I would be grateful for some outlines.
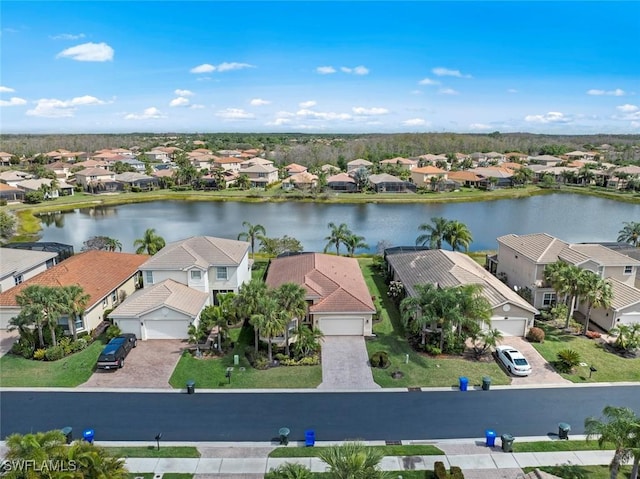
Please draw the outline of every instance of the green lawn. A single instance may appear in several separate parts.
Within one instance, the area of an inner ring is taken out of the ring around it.
[[[610,471],[607,465],[598,466],[560,465],[562,466],[547,466],[537,468],[543,471],[552,474],[565,478],[588,479],[610,479]],[[618,479],[630,479],[631,466],[623,466],[618,475]],[[536,468],[531,467],[523,468],[524,473],[528,473],[534,471]]]
[[[399,446],[372,446],[369,448],[386,456],[404,456],[427,455],[444,455],[443,451],[436,447],[431,445],[403,445]],[[284,458],[319,457],[320,453],[327,448],[319,447],[278,447],[268,455],[272,458]]]
[[[375,338],[366,341],[369,356],[377,351],[387,351],[391,361],[390,369],[373,369],[374,380],[383,387],[440,387],[457,386],[459,376],[468,377],[470,386],[481,386],[484,375],[492,378],[492,384],[503,385],[510,384],[511,380],[494,361],[480,362],[458,358],[432,358],[414,351],[406,339],[398,310],[386,294],[387,289],[382,277],[372,269],[372,258],[360,258],[359,262],[367,284],[378,308],[382,312],[380,320],[374,324]],[[404,376],[400,379],[393,379],[390,374],[394,371],[401,371]]]
[[[57,361],[40,361],[30,360],[10,354],[6,354],[0,358],[0,386],[5,387],[75,387],[87,381],[93,373],[98,356],[104,347],[104,343],[100,340],[96,340],[86,349]]]
[[[161,441],[159,451],[155,445],[130,447],[105,447],[104,449],[112,456],[122,458],[200,458],[200,453],[196,447],[176,446],[163,446]]]
[[[181,357],[169,381],[173,388],[185,388],[186,382],[194,379],[197,388],[215,389],[268,388],[315,388],[322,382],[322,375],[321,366],[276,367],[265,370],[257,370],[251,367],[244,354],[245,347],[253,344],[253,336],[250,330],[237,328],[231,330],[231,337],[235,344],[234,350],[225,356],[219,358],[197,359],[187,352]],[[230,381],[225,376],[227,367],[234,367]],[[239,365],[233,366],[234,354],[239,355]]]
[[[514,440],[513,447],[514,452],[543,452],[566,451],[599,450],[598,443],[596,440],[591,441],[579,440],[557,440],[553,441],[547,441],[527,442],[519,443]],[[609,447],[605,447],[604,449],[609,449]],[[613,446],[610,447],[612,450]]]
[[[539,321],[536,325],[543,328],[546,335],[544,343],[531,343],[548,362],[555,362],[557,353],[563,349],[573,349],[579,353],[582,361],[588,365],[593,365],[597,370],[590,379],[588,366],[578,366],[573,374],[560,374],[565,378],[575,383],[635,381],[640,381],[640,358],[630,359],[622,358],[603,349],[597,340],[589,339],[583,336],[575,336],[552,327]]]

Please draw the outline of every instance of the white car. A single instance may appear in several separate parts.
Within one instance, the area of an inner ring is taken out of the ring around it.
[[[523,355],[516,349],[510,346],[505,345],[496,347],[497,356],[500,362],[502,362],[509,373],[519,376],[528,376],[531,371],[531,366]]]

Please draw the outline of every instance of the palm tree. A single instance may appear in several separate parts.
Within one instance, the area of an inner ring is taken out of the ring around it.
[[[251,251],[253,257],[254,254],[255,240],[260,238],[266,236],[266,231],[264,227],[259,224],[253,225],[245,220],[242,224],[248,231],[242,232],[238,235],[237,239],[250,242],[251,246]]]
[[[144,254],[145,252],[150,255],[154,255],[159,251],[165,246],[165,240],[161,236],[157,235],[155,229],[149,227],[145,232],[142,238],[136,239],[133,245],[136,249],[136,254]]]
[[[292,347],[295,354],[300,357],[305,357],[317,352],[320,346],[319,342],[323,340],[324,335],[318,327],[311,328],[303,324],[298,324],[298,327],[296,331],[296,341]]]
[[[350,234],[345,238],[344,243],[347,249],[349,256],[353,257],[356,249],[361,248],[369,248],[368,244],[364,242],[365,238],[361,236],[354,234]]]
[[[45,347],[43,332],[43,328],[46,320],[43,309],[41,306],[41,300],[43,293],[43,286],[34,284],[28,286],[20,293],[16,297],[16,301],[21,308],[21,314],[24,313],[25,317],[30,318],[35,326],[38,334],[38,338],[40,349]]]
[[[262,281],[257,279],[253,279],[248,283],[243,284],[234,299],[234,305],[238,315],[243,319],[248,319],[260,312],[260,305],[267,291],[266,284]]]
[[[122,246],[121,242],[117,239],[108,237],[105,241],[107,248],[108,251],[114,252],[117,250],[121,252],[122,250]]]
[[[342,445],[332,446],[322,450],[319,456],[322,461],[326,463],[329,467],[328,471],[330,476],[335,479],[385,479],[391,477],[389,473],[381,470],[380,465],[383,455],[376,450],[358,442],[347,442]]]
[[[65,305],[66,299],[65,294],[62,288],[50,287],[45,286],[43,289],[43,294],[41,297],[44,314],[48,326],[50,331],[53,347],[57,346],[56,328],[58,325],[58,320],[61,315],[65,313],[66,306]]]
[[[625,242],[630,244],[635,247],[640,247],[640,222],[624,222],[624,227],[619,231],[619,235],[617,241],[621,242]]]
[[[82,477],[97,479],[125,479],[129,477],[129,473],[125,466],[124,459],[111,456],[106,450],[91,443],[84,441],[75,441],[70,445],[66,451],[66,457],[69,461],[73,461]]]
[[[583,334],[586,335],[588,330],[592,308],[609,308],[613,298],[612,287],[610,282],[602,279],[600,276],[595,273],[585,269],[582,275],[583,291],[583,299],[586,300],[588,305]]]
[[[512,177],[512,178],[516,183],[524,185],[529,182],[533,179],[534,173],[531,169],[524,167],[516,169]]]
[[[222,306],[217,305],[215,306],[208,306],[204,308],[201,314],[201,320],[208,333],[213,327],[217,328],[217,351],[222,352],[222,341],[223,333],[228,330],[228,322]]]
[[[442,243],[444,239],[449,221],[442,217],[433,217],[430,224],[425,223],[418,226],[418,231],[426,231],[427,233],[418,236],[416,240],[416,245],[421,245],[423,246],[428,243],[431,249],[442,249]]]
[[[473,240],[471,232],[465,224],[456,220],[447,222],[443,238],[452,248],[453,251],[458,251],[460,247],[463,247],[466,252]]]
[[[345,223],[341,223],[339,226],[332,222],[327,224],[331,231],[329,236],[325,237],[325,241],[329,241],[328,242],[324,249],[325,254],[330,247],[335,246],[337,255],[340,256],[339,250],[341,244],[345,244],[347,237],[352,234]]]
[[[265,476],[265,479],[313,479],[314,476],[310,469],[303,465],[295,463],[289,463],[287,462],[274,469],[273,467]]]
[[[69,331],[72,335],[75,341],[77,338],[77,333],[75,323],[76,318],[83,315],[90,299],[90,295],[86,294],[81,286],[77,285],[71,285],[63,287],[63,302],[67,315],[68,325]]]
[[[615,450],[613,459],[610,465],[610,479],[616,479],[621,465],[631,457],[632,436],[640,419],[635,414],[633,410],[624,407],[606,406],[602,412],[604,419],[589,417],[585,420],[585,431],[587,434],[587,441],[591,440],[597,437],[598,445],[601,449],[613,445]]]
[[[482,286],[475,284],[468,284],[456,287],[453,290],[457,297],[457,303],[460,313],[459,322],[455,325],[459,336],[462,334],[462,330],[467,327],[471,328],[485,324],[489,324],[492,313],[491,305],[487,299],[482,293]]]
[[[261,336],[267,337],[268,347],[268,360],[270,364],[273,362],[272,347],[272,342],[273,338],[285,332],[287,328],[287,322],[286,318],[279,309],[276,299],[272,296],[266,296],[263,300],[261,306],[262,313],[252,316],[252,321],[254,321],[254,330],[257,324]]]
[[[7,451],[5,455],[6,459],[12,461],[33,461],[34,465],[62,459],[65,454],[65,437],[59,429],[46,432],[40,432],[29,434],[12,434],[6,438],[6,443]],[[16,468],[15,470],[6,472],[3,477],[14,479],[40,479],[42,476],[42,472],[39,468],[31,467],[27,467],[22,469]]]
[[[568,328],[570,320],[574,312],[576,299],[585,291],[583,270],[577,266],[565,263],[561,261],[556,262],[545,266],[544,275],[545,279],[553,288],[557,294],[561,294],[565,297],[563,301],[568,307],[565,328]]]
[[[285,352],[288,357],[290,353],[289,346],[289,326],[292,321],[296,319],[300,322],[305,316],[307,312],[307,304],[305,299],[307,292],[303,287],[295,283],[283,283],[273,292],[279,307],[287,323],[285,330]]]
[[[640,471],[640,417],[638,420],[633,426],[633,431],[631,435],[631,439],[630,450],[634,458],[630,479],[637,479]]]

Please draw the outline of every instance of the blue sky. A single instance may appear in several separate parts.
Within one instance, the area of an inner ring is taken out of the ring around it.
[[[564,134],[640,133],[640,2],[545,1],[353,2],[249,2],[55,1],[43,2],[1,1],[0,124],[3,133],[186,132],[314,132],[337,133],[413,132],[528,132]]]

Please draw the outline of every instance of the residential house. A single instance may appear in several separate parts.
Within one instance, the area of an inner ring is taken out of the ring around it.
[[[37,191],[45,191],[44,195],[45,199],[52,199],[57,198],[60,196],[73,196],[74,192],[74,187],[61,180],[57,182],[55,189],[52,185],[54,180],[47,178],[39,178],[37,179],[30,179],[19,182],[16,186],[27,194],[27,193]]]
[[[339,173],[340,173],[340,168],[334,165],[330,164],[323,164],[320,168],[321,171],[328,175],[333,175]]]
[[[0,329],[6,329],[11,318],[17,316],[21,309],[15,297],[22,293],[26,287],[36,284],[43,286],[56,287],[72,285],[79,285],[90,298],[83,314],[76,319],[76,331],[92,331],[103,321],[105,311],[114,308],[126,297],[134,292],[138,283],[139,275],[138,269],[147,259],[147,255],[142,255],[114,252],[92,250],[77,254],[0,294]],[[67,328],[67,317],[63,315],[59,320],[59,324],[65,329]]]
[[[453,181],[461,185],[468,187],[478,187],[482,177],[468,170],[463,170],[459,171],[449,171],[447,175],[448,180]]]
[[[88,168],[75,173],[76,181],[86,191],[88,190],[96,192],[101,191],[117,191],[121,188],[121,184],[116,182],[115,179],[116,174],[114,172],[101,168]]]
[[[503,154],[493,151],[486,153],[486,155],[487,161],[492,164],[499,165],[504,162],[506,161],[506,156]]]
[[[99,168],[110,170],[113,165],[106,161],[101,161],[90,159],[88,159],[74,164],[74,168],[78,168],[80,170],[84,169]]]
[[[416,185],[389,174],[384,173],[382,174],[375,174],[368,177],[370,187],[377,193],[392,192],[397,192],[401,193],[414,192],[416,191]]]
[[[423,187],[432,187],[432,177],[439,181],[443,181],[448,178],[446,170],[441,169],[434,166],[424,166],[419,168],[414,168],[411,172],[411,180],[418,188]]]
[[[170,155],[168,152],[159,150],[160,149],[156,149],[144,153],[145,157],[152,162],[160,162],[167,163],[171,161]]]
[[[536,164],[548,166],[555,166],[562,162],[562,159],[555,156],[549,155],[540,155],[538,156],[533,156],[529,157],[530,164]]]
[[[219,156],[224,157],[229,157],[240,158],[242,157],[242,153],[241,151],[233,150],[219,150],[216,152]]]
[[[395,166],[405,170],[411,171],[418,166],[418,161],[411,159],[400,157],[379,161],[381,165],[391,166]]]
[[[19,188],[14,186],[9,185],[4,183],[0,183],[0,200],[3,200],[9,203],[21,202],[25,200],[24,199],[25,192]]]
[[[495,167],[480,167],[469,170],[481,177],[481,179],[478,184],[480,188],[488,189],[510,187],[513,185],[512,177],[513,175],[513,170],[505,168]]]
[[[564,156],[570,161],[575,160],[594,160],[595,158],[595,154],[591,152],[587,152],[576,150],[578,151],[573,151],[565,154]]]
[[[6,171],[0,172],[0,182],[8,185],[13,187],[17,187],[17,184],[25,180],[35,178],[32,174],[26,172],[15,170],[10,170]]]
[[[481,293],[487,300],[491,307],[490,325],[484,326],[501,331],[504,336],[516,336],[523,337],[533,325],[533,320],[538,311],[512,289],[507,286],[479,265],[467,255],[459,252],[440,250],[429,250],[425,251],[403,252],[386,255],[387,264],[394,280],[402,283],[408,296],[417,296],[416,285],[432,284],[438,287],[456,287],[475,283],[481,287]]]
[[[241,161],[234,157],[225,157],[223,158],[217,158],[213,160],[212,164],[213,168],[221,168],[227,171],[238,172],[241,168]]]
[[[136,172],[126,172],[121,174],[116,174],[114,178],[116,182],[122,183],[127,188],[137,188],[141,190],[152,190],[158,188],[158,179],[155,177]]]
[[[357,260],[353,258],[315,253],[304,253],[273,259],[270,263],[267,274],[266,283],[269,288],[276,288],[285,283],[295,283],[305,289],[308,312],[302,322],[318,328],[327,336],[339,335],[371,336],[373,315],[376,311]]]
[[[58,179],[68,179],[72,175],[71,171],[75,165],[71,163],[68,163],[60,161],[55,162],[44,166],[44,168],[53,171]]]
[[[347,173],[350,173],[360,169],[360,168],[364,168],[368,171],[371,171],[370,170],[373,165],[373,163],[363,159],[356,159],[347,163]]]
[[[440,155],[430,154],[424,154],[417,157],[419,162],[419,166],[434,165],[439,162],[448,163],[448,159],[446,155],[438,154]]]
[[[332,190],[336,191],[353,192],[357,191],[357,186],[356,182],[352,177],[345,173],[339,173],[339,174],[331,176],[327,178],[327,187]]]
[[[7,248],[0,248],[0,293],[20,284],[26,281],[56,264],[57,253],[53,252],[32,251],[19,249]]]
[[[240,174],[245,174],[249,178],[251,187],[263,188],[270,184],[278,181],[278,169],[271,165],[254,164],[255,165],[244,168],[239,171]]]
[[[289,176],[307,172],[308,168],[302,165],[296,164],[297,163],[293,163],[289,164],[284,167],[287,174]]]
[[[292,175],[282,181],[282,189],[292,189],[294,188],[304,190],[308,190],[317,186],[318,176],[305,171],[305,172],[300,173]]]
[[[258,165],[267,166],[271,166],[275,163],[273,161],[258,157],[253,157],[255,158],[252,158],[241,161],[240,166],[240,170],[245,169],[254,166]]]
[[[137,172],[144,172],[146,171],[146,167],[145,163],[137,159],[133,158],[127,158],[125,157],[124,159],[120,160],[120,162],[126,165],[127,165],[133,169]]]
[[[0,152],[0,166],[11,166],[11,159],[13,156],[12,154],[4,152]]]

